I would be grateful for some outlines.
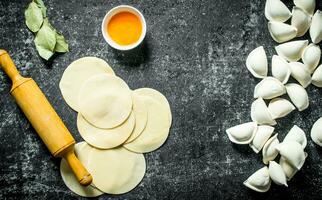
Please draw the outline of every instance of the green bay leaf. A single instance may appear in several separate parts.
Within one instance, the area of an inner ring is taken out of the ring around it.
[[[56,45],[54,51],[56,52],[65,53],[63,52],[68,52],[69,50],[68,45],[63,35],[60,34],[56,32]]]
[[[43,15],[41,10],[37,5],[36,3],[32,2],[31,2],[28,7],[25,11],[25,21],[28,28],[33,32],[37,32],[40,28],[43,22]]]
[[[36,47],[41,57],[42,57],[47,60],[53,55],[56,44],[56,32],[49,23],[48,20],[49,19],[45,19],[43,24],[42,26],[36,35],[35,39],[34,40]],[[51,52],[52,54],[48,53]]]
[[[47,9],[43,1],[41,0],[34,0],[34,1],[38,6],[41,10],[44,18],[45,16],[46,18],[47,10]]]

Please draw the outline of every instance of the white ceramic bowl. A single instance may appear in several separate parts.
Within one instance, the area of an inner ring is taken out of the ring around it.
[[[146,33],[146,23],[144,17],[140,11],[135,8],[131,6],[125,5],[121,5],[111,9],[105,16],[102,23],[101,30],[104,38],[107,43],[112,47],[118,50],[124,51],[133,49],[140,45],[145,37]],[[114,41],[112,39],[109,35],[107,31],[107,26],[110,20],[114,15],[125,11],[126,11],[136,15],[140,20],[142,25],[142,30],[141,35],[138,41],[132,44],[128,45],[120,45],[118,44]]]

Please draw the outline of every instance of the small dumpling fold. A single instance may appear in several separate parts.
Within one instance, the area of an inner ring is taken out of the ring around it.
[[[231,142],[238,144],[249,144],[253,139],[257,130],[257,124],[254,122],[247,122],[249,123],[245,123],[238,125],[237,125],[226,130],[226,132]]]
[[[305,88],[311,83],[311,77],[310,73],[307,68],[303,63],[297,62],[291,62],[289,63],[291,71],[291,76],[295,79]]]
[[[287,60],[287,61],[294,62],[298,61],[301,57],[304,50],[307,46],[308,44],[308,40],[300,40],[296,41],[293,41],[281,44],[275,47],[277,54]]]
[[[291,16],[291,12],[283,2],[279,0],[266,0],[265,9],[265,17],[270,21],[275,21],[284,22],[288,20]]]
[[[314,72],[312,76],[312,84],[318,87],[322,87],[322,63]]]
[[[314,15],[313,15],[311,24],[310,29],[310,35],[312,42],[316,44],[320,42],[322,39],[322,12],[319,10],[318,9]]]
[[[246,60],[246,66],[253,76],[257,78],[263,78],[267,76],[268,70],[268,66],[267,57],[264,49],[263,46],[260,46],[251,51]]]
[[[318,119],[313,125],[311,131],[311,135],[310,133],[311,138],[314,142],[316,144],[320,146],[321,148],[322,146],[322,117]]]
[[[309,104],[308,95],[306,91],[301,85],[293,83],[290,83],[285,85],[287,93],[290,98],[292,102],[299,111],[302,111],[308,108]]]
[[[271,180],[269,175],[269,171],[267,167],[266,166],[258,170],[249,177],[243,184],[247,187],[255,191],[260,192],[267,192],[269,189],[271,185]]]
[[[251,108],[251,119],[258,124],[275,125],[276,125],[276,121],[274,120],[269,112],[266,104],[262,98],[258,98],[252,103]]]
[[[253,150],[256,153],[258,153],[263,147],[266,142],[270,137],[273,133],[274,131],[274,127],[266,125],[260,125],[262,126],[258,126],[257,129],[256,133],[252,141],[249,145]]]
[[[286,93],[286,90],[284,85],[277,79],[273,77],[266,77],[255,86],[254,93],[254,98],[256,98],[260,97],[264,99],[271,99],[282,95]]]
[[[274,119],[281,118],[287,115],[292,112],[295,108],[292,103],[287,100],[283,98],[277,98],[273,99],[269,102],[268,109],[270,113],[273,118]]]
[[[291,178],[295,175],[298,170],[290,164],[287,162],[285,158],[281,156],[279,162],[279,163],[283,170],[285,174],[288,181],[292,179]]]
[[[278,134],[276,134],[270,138],[265,144],[262,150],[263,162],[264,164],[268,164],[268,162],[273,160],[277,157],[278,153],[278,152],[275,147],[279,144],[279,141],[277,137]]]
[[[295,6],[296,7],[293,7],[292,13],[291,24],[292,26],[297,28],[297,37],[300,37],[304,35],[308,30],[310,26],[311,22],[311,15],[310,15],[304,10],[300,8]]]
[[[269,161],[269,173],[270,177],[275,184],[279,185],[283,185],[287,187],[287,179],[285,174],[281,166],[282,165],[280,165],[274,161]]]
[[[275,148],[280,154],[282,156],[286,159],[286,161],[298,170],[300,170],[304,163],[307,156],[303,149],[302,145],[295,141],[285,141],[275,146]]]
[[[311,15],[313,15],[315,8],[316,4],[315,6],[316,3],[314,2],[317,0],[294,0],[294,3],[297,7],[301,8]]]
[[[282,57],[277,55],[273,55],[272,60],[272,75],[284,84],[286,84],[289,79],[289,78],[291,74],[291,70],[288,62]]]
[[[268,28],[271,36],[276,42],[281,43],[288,41],[296,37],[297,33],[297,28],[282,22],[271,21],[269,22],[268,23]]]
[[[288,133],[285,137],[283,141],[295,141],[302,145],[303,150],[305,148],[307,144],[307,140],[305,132],[300,128],[298,126],[294,125],[290,130]]]
[[[319,46],[314,44],[311,44],[307,46],[303,52],[302,56],[302,60],[305,65],[311,74],[312,74],[318,65],[320,61],[321,55],[321,50]]]

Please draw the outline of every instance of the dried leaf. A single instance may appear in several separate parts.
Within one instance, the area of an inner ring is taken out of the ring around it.
[[[47,9],[43,1],[41,0],[34,0],[34,1],[38,6],[41,10],[44,18],[45,16],[46,18],[47,10]]]
[[[40,28],[43,22],[43,15],[41,10],[37,5],[36,3],[32,2],[31,2],[28,7],[25,11],[25,21],[28,28],[33,32],[37,32]]]
[[[54,51],[56,52],[60,52],[62,53],[67,52],[69,51],[67,42],[66,41],[63,35],[60,34],[56,32],[56,45]]]
[[[41,57],[47,60],[54,54],[54,51],[56,43],[56,31],[52,28],[47,19],[45,19],[43,24],[41,28],[36,35],[36,36],[34,41],[39,54],[40,54]]]

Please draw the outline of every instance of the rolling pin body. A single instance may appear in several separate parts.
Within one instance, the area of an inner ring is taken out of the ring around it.
[[[83,185],[89,185],[92,180],[91,176],[76,157],[74,153],[74,147],[75,141],[74,139],[62,121],[38,86],[34,80],[30,78],[25,78],[20,75],[10,57],[6,51],[0,49],[0,66],[2,68],[12,81],[11,93],[15,100],[30,122],[53,156],[65,158],[69,164],[79,182]]]

